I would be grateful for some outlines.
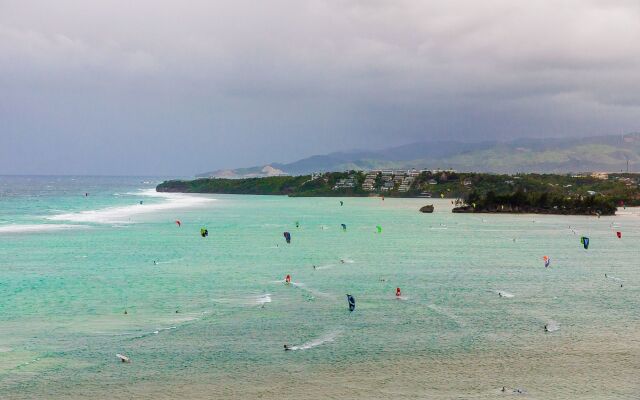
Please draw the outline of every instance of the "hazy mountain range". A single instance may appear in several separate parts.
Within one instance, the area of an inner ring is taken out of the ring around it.
[[[539,172],[558,173],[592,171],[606,171],[615,172],[626,171],[628,162],[630,172],[640,172],[640,132],[623,135],[576,138],[562,138],[516,139],[508,142],[490,141],[471,143],[448,141],[421,142],[374,151],[350,151],[311,156],[291,163],[272,163],[268,165],[215,171],[199,174],[198,176],[234,178],[268,176],[283,174],[298,175],[314,172],[330,171],[383,169],[387,168],[400,169],[416,168],[421,169],[450,168],[461,171],[508,173],[525,172]]]

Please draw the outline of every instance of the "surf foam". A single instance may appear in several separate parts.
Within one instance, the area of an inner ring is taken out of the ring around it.
[[[120,224],[133,223],[132,217],[163,211],[184,208],[190,208],[204,205],[210,202],[214,201],[214,199],[177,193],[159,193],[152,189],[140,191],[134,194],[142,196],[164,198],[165,202],[154,204],[138,204],[126,206],[111,207],[95,210],[90,210],[73,213],[65,213],[47,217],[48,220],[59,221],[66,221],[90,223],[115,224]]]

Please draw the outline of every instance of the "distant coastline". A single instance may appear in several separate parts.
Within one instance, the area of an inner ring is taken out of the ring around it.
[[[524,213],[578,215],[614,215],[617,206],[640,206],[640,174],[617,174],[595,173],[566,175],[548,174],[524,174],[510,175],[475,173],[461,173],[450,170],[413,170],[403,171],[379,170],[365,172],[357,171],[335,172],[296,176],[279,176],[260,178],[230,179],[220,178],[203,178],[191,180],[168,180],[157,186],[157,192],[267,195],[284,195],[292,197],[358,197],[377,196],[411,198],[451,198],[456,207],[452,211],[456,213]]]

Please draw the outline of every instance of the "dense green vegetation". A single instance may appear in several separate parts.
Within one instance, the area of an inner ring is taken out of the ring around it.
[[[614,215],[616,210],[616,202],[612,198],[600,195],[579,196],[569,197],[557,194],[551,194],[546,191],[526,192],[521,188],[514,192],[506,194],[498,195],[494,191],[490,191],[485,194],[481,195],[474,191],[469,194],[465,200],[464,205],[454,208],[452,212],[514,213],[536,213],[592,215]]]
[[[291,195],[297,192],[309,178],[308,176],[298,176],[294,177],[286,176],[275,176],[277,177],[237,179],[212,179],[204,178],[193,180],[176,180],[166,181],[157,186],[156,190],[160,192],[208,193],[237,194],[274,195]]]
[[[381,173],[368,175],[375,176],[372,190],[363,190],[367,172],[347,171],[313,175],[236,179],[207,178],[192,180],[174,180],[164,182],[157,187],[157,191],[174,192],[308,196],[369,196],[383,195],[389,197],[441,197],[457,199],[468,204],[475,202],[479,210],[496,212],[498,207],[516,212],[522,208],[536,209],[541,212],[571,213],[566,210],[574,210],[578,213],[587,213],[597,209],[605,215],[612,206],[624,202],[627,206],[640,205],[640,175],[623,173],[597,177],[589,175],[579,176],[548,174],[519,174],[515,175],[472,173],[460,173],[452,171],[424,172],[414,173],[409,188],[402,192],[401,187],[402,178],[411,174],[398,173],[392,178],[399,177],[397,181]],[[384,182],[390,183],[390,188],[383,188]]]

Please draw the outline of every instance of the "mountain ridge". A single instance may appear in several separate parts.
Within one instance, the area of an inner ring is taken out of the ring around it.
[[[290,163],[273,163],[261,166],[220,170],[198,174],[197,177],[214,177],[235,178],[258,177],[282,175],[299,175],[318,172],[349,170],[392,169],[433,169],[437,168],[479,172],[500,173],[534,172],[545,173],[566,173],[588,171],[602,171],[617,172],[626,170],[628,159],[632,171],[640,168],[640,133],[630,133],[623,135],[608,135],[577,138],[524,138],[502,141],[461,142],[455,141],[425,141],[370,151],[360,150],[337,152],[307,157]]]

